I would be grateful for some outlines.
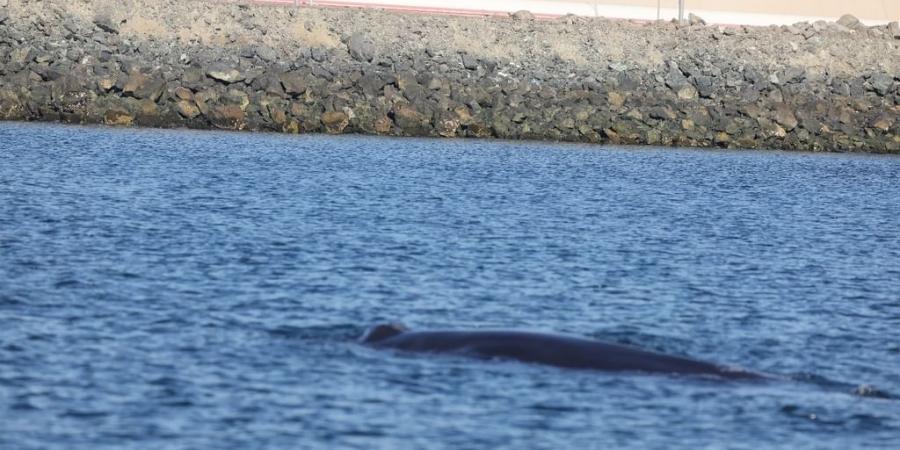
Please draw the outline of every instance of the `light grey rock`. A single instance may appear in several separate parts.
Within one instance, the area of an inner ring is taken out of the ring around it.
[[[696,88],[692,85],[688,84],[681,87],[677,89],[677,95],[679,99],[686,100],[695,100],[698,96],[698,92]]]
[[[464,52],[461,56],[463,65],[466,69],[471,70],[477,70],[478,66],[478,59],[475,57]]]
[[[211,78],[228,84],[243,81],[245,78],[241,72],[234,68],[222,65],[218,65],[207,70],[206,75]]]
[[[853,32],[853,29],[850,28],[839,23],[835,23],[831,25],[832,30],[838,32],[842,33],[846,33]]]
[[[851,29],[859,27],[861,24],[858,18],[850,14],[845,14],[839,18],[836,22],[838,24]]]
[[[108,33],[117,34],[119,33],[119,24],[113,21],[110,16],[103,14],[97,16],[93,19],[93,23],[99,28],[104,31]]]
[[[689,13],[688,18],[688,23],[693,26],[700,25],[706,25],[706,21],[699,16],[693,13]]]
[[[889,23],[887,29],[888,29],[888,33],[895,39],[900,39],[900,22],[894,21]]]
[[[306,92],[307,86],[307,82],[303,74],[296,71],[283,73],[278,77],[284,90],[287,94],[298,95]]]
[[[535,17],[530,11],[524,10],[520,10],[511,14],[510,17],[515,21],[534,21]]]
[[[277,54],[275,50],[270,47],[262,45],[256,48],[255,51],[256,56],[262,60],[268,62],[274,62],[277,58]]]
[[[377,50],[376,46],[369,37],[362,33],[357,32],[350,36],[347,44],[351,57],[362,62],[371,62],[375,57]]]
[[[890,90],[893,84],[893,77],[889,75],[883,73],[879,73],[872,76],[869,80],[869,84],[872,86],[873,90],[881,96],[885,96]]]
[[[775,121],[782,126],[783,126],[786,131],[790,131],[797,127],[798,121],[793,111],[785,104],[781,103],[776,107],[775,116]]]

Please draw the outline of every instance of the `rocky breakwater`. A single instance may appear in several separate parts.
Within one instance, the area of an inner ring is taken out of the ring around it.
[[[639,23],[570,17],[538,22],[525,12],[506,18],[468,18],[394,14],[377,11],[279,8],[193,1],[151,0],[0,0],[0,119],[99,123],[121,126],[185,127],[288,132],[363,133],[384,135],[540,139],[606,143],[835,151],[900,152],[900,26],[866,27],[848,16],[837,22],[763,28],[724,28],[705,25],[695,16],[691,24]]]

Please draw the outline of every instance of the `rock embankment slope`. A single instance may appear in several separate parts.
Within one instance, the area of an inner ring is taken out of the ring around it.
[[[475,18],[395,14],[379,11],[254,6],[235,3],[164,0],[0,0],[0,119],[291,132],[362,133],[411,136],[488,137],[635,144],[839,151],[900,152],[900,30],[896,25],[868,28],[845,17],[838,23],[799,24],[791,27],[731,28],[663,23],[648,24],[570,17],[538,22],[524,12],[507,18]]]

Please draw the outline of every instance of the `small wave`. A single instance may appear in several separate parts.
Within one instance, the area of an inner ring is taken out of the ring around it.
[[[187,399],[174,399],[176,400],[164,401],[160,403],[162,406],[174,408],[185,408],[194,406],[196,404],[192,401]]]
[[[899,398],[894,394],[890,393],[868,384],[856,384],[843,382],[832,380],[826,377],[810,373],[803,372],[789,375],[788,378],[795,381],[813,384],[831,391],[843,392],[860,397],[893,400]]]
[[[541,411],[545,411],[557,413],[578,412],[584,409],[566,405],[558,405],[542,403],[537,403],[528,407],[531,409]]]
[[[97,418],[104,417],[110,415],[110,412],[98,411],[76,410],[67,410],[61,414],[62,417],[66,417],[86,419]]]
[[[82,284],[79,280],[71,279],[65,279],[54,283],[54,288],[61,289],[61,288],[76,287]]]
[[[299,340],[320,340],[324,341],[339,340],[343,341],[357,339],[362,333],[365,327],[355,324],[335,324],[331,325],[319,325],[305,326],[283,325],[278,326],[266,330],[266,332],[273,336],[284,339]]]
[[[34,405],[27,401],[18,401],[10,404],[10,409],[16,411],[35,411],[39,409],[38,407]]]
[[[681,342],[679,339],[668,336],[655,335],[627,329],[611,329],[613,330],[600,331],[595,333],[591,333],[590,337],[600,340],[625,345],[632,346],[663,353],[678,354],[685,354],[684,349],[689,348],[689,342],[685,340]]]
[[[4,295],[0,295],[0,306],[14,306],[23,304],[24,302],[11,296]]]
[[[856,387],[852,392],[855,395],[862,397],[884,399],[896,399],[897,397],[887,392],[870,385],[864,384]]]
[[[781,413],[791,417],[814,423],[820,425],[850,429],[858,431],[877,430],[882,429],[885,425],[885,417],[881,417],[871,414],[858,414],[844,415],[839,412],[831,411],[827,411],[820,413],[817,408],[811,408],[793,404],[788,404],[781,407]]]
[[[116,275],[117,276],[124,279],[136,279],[141,277],[142,276],[136,273],[125,271],[120,271],[122,272],[117,272]]]

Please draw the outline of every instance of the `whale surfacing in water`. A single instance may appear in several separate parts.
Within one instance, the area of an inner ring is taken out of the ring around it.
[[[587,369],[605,371],[629,371],[651,373],[705,376],[714,376],[729,379],[765,379],[765,375],[694,359],[663,354],[628,346],[569,336],[519,331],[411,331],[399,324],[381,324],[369,328],[360,339],[361,343],[376,348],[393,349],[410,352],[437,353],[450,353],[485,359],[500,358],[573,369]]]

